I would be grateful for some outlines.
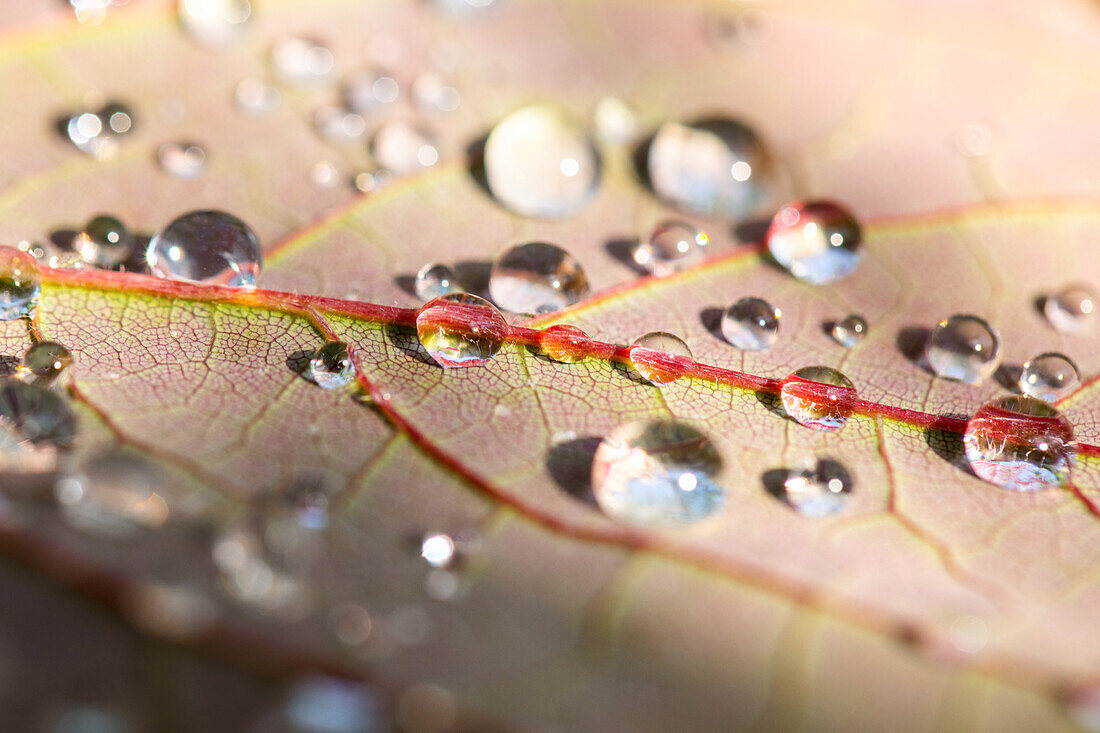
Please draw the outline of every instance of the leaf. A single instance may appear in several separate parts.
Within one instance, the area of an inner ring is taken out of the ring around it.
[[[1003,386],[943,383],[914,363],[922,329],[955,312],[978,312],[999,327],[1010,365],[1051,347],[1071,353],[1087,376],[1100,371],[1100,333],[1061,337],[1048,327],[1033,303],[1069,278],[1097,281],[1100,210],[1090,156],[1080,152],[1099,111],[1087,80],[1096,15],[1071,3],[992,14],[978,3],[867,14],[853,3],[820,10],[807,3],[756,10],[670,3],[537,4],[516,2],[458,21],[413,4],[266,7],[242,44],[214,52],[189,44],[160,5],[120,9],[98,31],[75,30],[56,18],[11,36],[0,57],[13,84],[0,92],[21,113],[0,129],[0,236],[41,238],[103,209],[149,232],[182,210],[214,206],[240,214],[270,245],[259,292],[166,283],[131,274],[47,272],[36,327],[72,349],[82,457],[120,445],[161,465],[170,523],[122,541],[74,531],[33,490],[15,495],[0,544],[68,582],[97,587],[140,628],[205,647],[234,648],[284,669],[337,669],[393,690],[418,680],[443,685],[470,711],[518,724],[601,730],[848,728],[1057,729],[1071,726],[1058,704],[1066,693],[1097,682],[1100,648],[1095,638],[1100,487],[1098,450],[1083,450],[1071,489],[1019,496],[978,481],[961,461],[958,425]],[[638,279],[606,243],[632,237],[669,213],[638,182],[627,147],[604,146],[600,195],[571,221],[523,220],[497,207],[469,173],[463,154],[498,118],[531,99],[548,99],[584,119],[606,93],[626,96],[645,126],[718,108],[752,119],[792,169],[791,195],[828,195],[849,204],[865,221],[866,259],[854,276],[824,288],[797,283],[717,221],[707,222],[717,256],[693,270],[662,280]],[[237,80],[260,72],[265,47],[282,32],[323,34],[347,69],[365,61],[361,28],[401,28],[403,77],[428,68],[431,45],[448,40],[460,50],[461,110],[436,124],[447,163],[366,197],[311,185],[312,165],[331,160],[347,178],[367,162],[364,150],[329,147],[308,131],[308,114],[335,92],[287,90],[285,106],[270,119],[241,118],[229,104]],[[641,383],[614,358],[555,364],[530,347],[532,332],[518,325],[500,356],[482,368],[442,371],[424,355],[409,325],[417,302],[400,284],[428,260],[441,259],[478,271],[508,243],[532,238],[559,242],[581,259],[599,295],[527,327],[570,322],[611,345],[660,329],[683,336],[700,366],[662,389]],[[611,522],[586,498],[588,466],[597,439],[627,420],[672,415],[705,429],[724,456],[732,501],[718,523],[646,533]],[[301,580],[304,603],[257,609],[210,568],[212,536],[281,516],[271,503],[302,481],[317,481],[330,495],[332,521]],[[773,380],[818,362],[844,370],[866,402],[841,433],[820,436],[776,413]],[[141,122],[115,162],[85,160],[56,139],[44,121],[79,102],[88,87],[133,99]],[[800,517],[764,490],[764,473],[819,455],[842,460],[855,480],[846,512],[826,520]],[[740,353],[713,334],[712,311],[749,294],[764,294],[784,312],[780,343],[767,352]],[[410,542],[427,531],[480,534],[458,578],[466,594],[446,602],[425,595],[433,576]],[[369,404],[317,388],[299,375],[303,357],[334,336],[350,343]],[[207,174],[191,182],[168,178],[153,166],[155,145],[184,136],[196,136],[211,152]],[[149,588],[183,587],[214,604],[208,625],[150,613]],[[772,31],[760,46],[705,42],[711,23],[751,11]],[[1087,386],[1063,405],[1083,444],[1100,444],[1095,387]],[[871,334],[848,353],[827,338],[821,325],[852,311],[867,317]],[[333,609],[363,606],[375,622],[366,643],[340,643]],[[954,140],[973,121],[990,121],[995,144],[990,154],[964,158]],[[14,356],[27,344],[22,323],[6,323],[1,346]],[[178,94],[185,118],[163,120],[157,109]],[[189,83],[165,94],[166,77]]]

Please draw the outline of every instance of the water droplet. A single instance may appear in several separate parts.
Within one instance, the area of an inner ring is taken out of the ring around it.
[[[489,302],[480,297],[465,293],[452,293],[432,300],[421,308],[416,320],[417,330],[421,343],[434,360],[444,367],[466,367],[484,364],[498,353],[508,333],[508,325],[500,311]]]
[[[247,78],[240,81],[236,87],[234,98],[238,110],[248,115],[261,116],[269,114],[278,109],[282,101],[282,95],[276,87],[258,78]]]
[[[725,504],[726,490],[714,480],[721,468],[721,458],[709,439],[693,427],[673,421],[644,420],[619,426],[598,445],[593,461],[592,485],[596,500],[603,511],[615,519],[639,525],[668,525],[699,521],[717,512]]]
[[[836,342],[847,348],[852,348],[864,339],[867,333],[868,326],[865,320],[859,315],[852,314],[840,321],[833,324],[831,330],[831,335]]]
[[[639,242],[633,253],[635,262],[657,277],[663,277],[688,268],[698,263],[705,256],[705,248],[709,241],[709,235],[688,224],[680,222],[666,222],[656,226],[647,240]]]
[[[83,270],[88,269],[89,265],[87,261],[79,254],[75,252],[62,252],[62,253],[51,255],[47,262],[47,266],[52,269],[77,270]]]
[[[249,0],[181,0],[178,5],[178,15],[180,23],[188,35],[197,42],[213,46],[224,45],[236,39],[245,23],[251,15],[251,5]]]
[[[559,324],[543,329],[539,335],[539,343],[544,352],[553,360],[564,363],[574,363],[580,361],[586,357],[592,343],[591,338],[582,329],[566,324]]]
[[[456,558],[456,549],[454,541],[449,535],[442,533],[431,533],[424,536],[421,543],[420,554],[429,565],[436,568],[444,568],[450,565]]]
[[[358,113],[332,105],[327,105],[319,108],[314,112],[313,121],[314,127],[322,138],[333,144],[344,144],[360,139],[365,135],[367,127],[365,119]]]
[[[307,587],[298,570],[293,568],[282,558],[268,548],[259,534],[247,525],[233,525],[222,531],[215,540],[212,549],[212,557],[221,575],[223,587],[232,598],[261,612],[291,619],[301,618],[308,612],[309,602]]]
[[[129,106],[117,101],[110,101],[101,108],[98,115],[103,125],[103,131],[117,136],[126,136],[132,131],[134,124],[134,116]]]
[[[134,238],[125,225],[114,216],[100,215],[91,219],[74,239],[72,245],[74,250],[88,263],[99,268],[107,269],[116,267],[129,259],[133,250]]]
[[[1060,332],[1068,333],[1080,331],[1092,322],[1092,318],[1096,307],[1097,297],[1091,287],[1081,284],[1067,286],[1058,292],[1046,297],[1044,301],[1044,314],[1052,326]]]
[[[382,125],[375,133],[371,142],[371,152],[376,162],[396,175],[409,174],[420,169],[434,166],[439,160],[439,152],[434,135],[425,128],[402,120],[392,120]]]
[[[1000,341],[998,335],[983,319],[970,315],[954,315],[939,323],[930,335],[926,347],[926,355],[930,366],[937,375],[944,378],[976,384],[988,378],[999,366],[1001,359]]]
[[[618,97],[605,97],[598,102],[594,111],[593,124],[597,137],[606,144],[618,145],[631,143],[636,137],[638,124],[635,114],[628,104]]]
[[[338,182],[339,175],[334,165],[326,161],[322,161],[317,163],[311,168],[310,177],[313,183],[322,188],[333,188]]]
[[[682,376],[685,370],[685,362],[692,360],[692,354],[686,343],[675,335],[665,332],[651,332],[640,337],[633,342],[629,350],[629,354],[633,367],[645,379],[654,385],[663,385],[674,381]]]
[[[328,616],[329,626],[334,636],[343,644],[354,647],[359,646],[367,642],[370,637],[373,626],[373,622],[368,611],[361,606],[349,603],[342,603],[333,607]]]
[[[50,386],[72,363],[73,359],[69,350],[61,344],[50,341],[40,341],[31,346],[24,355],[22,364],[16,376],[20,379],[42,386]]]
[[[1010,396],[996,399],[980,408],[970,420],[964,435],[965,454],[975,474],[984,480],[1004,488],[1017,491],[1030,491],[1063,486],[1067,483],[1076,452],[1072,427],[1063,415],[1046,403],[1029,396]]]
[[[540,105],[522,108],[501,120],[493,129],[486,140],[484,151],[484,168],[489,188],[495,198],[506,207],[521,215],[551,219],[565,217],[580,209],[593,196],[599,183],[600,163],[597,151],[583,129],[556,109]]]
[[[233,215],[220,211],[203,210],[185,213],[153,236],[149,244],[146,257],[151,273],[157,277],[238,287],[252,287],[262,266],[262,250],[259,240],[249,226]]]
[[[342,92],[344,102],[348,109],[358,112],[373,111],[380,107],[396,101],[400,94],[400,87],[394,76],[390,72],[379,69],[362,69],[349,74],[344,81]]]
[[[720,325],[722,333],[728,342],[740,349],[754,351],[765,350],[773,346],[777,338],[782,314],[780,310],[761,298],[753,297],[745,297],[732,304],[723,314]]]
[[[650,144],[647,163],[649,179],[655,193],[670,204],[692,211],[739,219],[755,212],[765,203],[775,188],[776,170],[769,153],[755,132],[739,122],[724,118],[714,118],[690,124],[667,122],[660,127]]]
[[[802,367],[781,381],[780,398],[787,414],[802,425],[817,430],[827,432],[838,430],[843,427],[852,412],[853,404],[857,397],[853,384],[846,376],[834,369],[823,366]]]
[[[53,490],[64,520],[75,528],[100,534],[115,536],[129,535],[141,529],[152,529],[163,525],[169,518],[170,509],[162,493],[162,478],[158,470],[149,462],[129,453],[102,455],[86,463],[77,470],[59,479]]]
[[[322,43],[314,39],[291,36],[279,40],[272,46],[270,60],[275,74],[284,81],[289,83],[306,84],[317,83],[327,78],[334,68],[335,60],[331,50]]]
[[[13,247],[0,245],[0,320],[10,320],[31,314],[36,305],[40,290],[41,277],[37,263],[30,254]]]
[[[456,88],[448,83],[442,75],[435,72],[424,72],[414,80],[412,87],[412,94],[419,108],[427,112],[451,112],[457,109],[461,100],[460,94]]]
[[[782,484],[782,499],[800,514],[809,517],[823,517],[838,513],[846,506],[850,494],[852,482],[848,473],[842,465],[832,460],[822,460],[812,469],[795,470],[787,471]]]
[[[766,240],[771,256],[798,279],[814,284],[827,283],[850,274],[857,268],[862,254],[860,249],[861,237],[859,225],[847,210],[830,201],[798,201],[783,207],[773,218],[766,235]]]
[[[39,243],[26,240],[22,240],[15,246],[21,251],[27,253],[37,261],[42,260],[45,256],[45,248]]]
[[[378,169],[373,171],[363,171],[357,174],[354,179],[354,184],[357,190],[363,193],[369,193],[377,191],[389,184],[392,179],[392,175],[386,169]]]
[[[493,264],[489,280],[489,292],[493,301],[503,309],[515,313],[541,314],[560,310],[574,304],[586,296],[589,290],[588,279],[580,263],[560,246],[543,242],[528,242],[510,248],[502,253]]]
[[[163,171],[177,178],[184,179],[193,179],[198,177],[203,171],[206,161],[206,151],[197,143],[176,141],[165,143],[159,146],[157,152],[158,163]]]
[[[67,138],[78,150],[101,160],[110,159],[118,151],[118,142],[98,113],[86,111],[74,114],[68,120],[65,126]]]
[[[446,265],[435,263],[429,263],[419,270],[415,279],[414,286],[417,297],[425,301],[429,300],[461,290],[456,276],[452,269]]]
[[[329,390],[346,387],[354,383],[356,379],[355,368],[349,356],[346,344],[336,341],[328,343],[316,352],[309,364],[310,376],[316,384],[324,389]]]
[[[12,430],[18,439],[34,444],[50,444],[66,448],[71,443],[76,431],[76,419],[67,403],[57,394],[39,385],[9,378],[0,384],[0,424]]]
[[[1047,402],[1054,402],[1067,396],[1080,386],[1079,372],[1073,361],[1063,354],[1052,352],[1046,352],[1031,359],[1024,364],[1019,381],[1019,387],[1024,394]]]

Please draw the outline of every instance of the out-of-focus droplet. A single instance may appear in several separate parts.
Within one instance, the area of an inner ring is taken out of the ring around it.
[[[365,119],[358,113],[339,107],[331,105],[327,105],[319,108],[314,112],[313,119],[314,126],[320,136],[327,141],[334,144],[343,144],[356,141],[365,135],[367,127]]]
[[[978,157],[987,155],[991,152],[994,141],[994,134],[992,128],[986,123],[979,121],[973,121],[964,125],[959,132],[956,142],[959,150],[962,154],[971,157]]]
[[[339,180],[339,174],[335,166],[331,163],[327,161],[322,161],[315,164],[310,171],[310,180],[319,187],[327,189],[335,187]]]
[[[193,40],[206,45],[216,46],[228,44],[237,38],[251,15],[251,5],[249,0],[181,0],[178,4],[178,18],[185,31]]]
[[[833,324],[830,330],[831,335],[836,342],[847,348],[852,348],[863,340],[867,333],[868,325],[860,315],[852,314]]]
[[[349,110],[360,112],[372,111],[396,101],[400,95],[400,86],[392,73],[381,69],[364,69],[349,73],[344,82],[342,92],[344,103]]]
[[[285,82],[299,84],[313,84],[325,80],[331,73],[335,65],[335,59],[331,50],[318,40],[303,37],[291,36],[276,41],[271,50],[270,60],[274,73]]]
[[[597,138],[605,144],[616,145],[627,144],[634,141],[638,134],[638,123],[634,112],[628,104],[618,97],[605,97],[597,103],[593,116],[593,124]]]
[[[566,324],[559,324],[543,329],[539,335],[539,344],[543,351],[553,360],[564,363],[574,363],[580,361],[586,357],[593,341],[582,329]]]
[[[727,490],[715,480],[722,466],[721,458],[708,438],[690,425],[671,421],[645,420],[619,426],[599,444],[593,460],[592,485],[596,500],[603,511],[615,519],[638,525],[674,525],[699,521],[717,512],[725,503]]]
[[[237,109],[242,113],[254,116],[261,116],[269,114],[277,110],[282,102],[282,94],[276,87],[258,78],[250,77],[242,80],[236,85],[234,98]]]
[[[589,293],[589,283],[583,268],[573,256],[559,246],[543,242],[528,242],[510,248],[502,253],[493,264],[489,280],[489,292],[493,301],[503,309],[515,313],[541,314],[560,310],[578,302]]]
[[[729,343],[740,349],[755,351],[770,349],[777,339],[782,314],[780,310],[761,298],[753,297],[744,297],[731,305],[723,314],[720,324],[721,332]]]
[[[253,287],[263,261],[260,242],[249,226],[233,215],[216,210],[201,210],[187,213],[177,218],[153,236],[147,249],[146,258],[152,275],[163,278],[239,287]]]
[[[785,410],[790,417],[804,426],[817,430],[827,432],[839,430],[851,415],[857,394],[851,381],[837,370],[823,366],[812,366],[800,368],[781,381],[780,396]]]
[[[964,434],[964,450],[971,467],[978,477],[1003,488],[1018,491],[1032,491],[1066,485],[1077,452],[1071,424],[1061,413],[1043,401],[1027,396],[1010,396],[996,399],[980,408],[971,419]]]
[[[632,365],[641,376],[652,384],[659,385],[670,383],[681,377],[684,372],[683,361],[692,359],[692,354],[686,343],[675,335],[665,332],[652,332],[639,337],[630,345],[629,354]]]
[[[1047,402],[1054,402],[1067,396],[1081,385],[1078,368],[1070,358],[1057,352],[1046,352],[1031,359],[1024,364],[1019,381],[1019,387],[1024,394]]]
[[[0,320],[10,320],[31,314],[36,306],[40,290],[41,276],[37,262],[30,254],[13,247],[0,245]]]
[[[392,180],[392,174],[388,171],[384,169],[378,169],[371,171],[362,171],[357,174],[354,179],[355,188],[362,193],[374,193],[388,185]]]
[[[339,389],[350,386],[357,380],[354,365],[348,353],[347,345],[341,342],[334,341],[326,344],[314,354],[309,364],[310,376],[317,385],[327,390]]]
[[[35,444],[47,444],[65,448],[71,444],[76,432],[76,419],[68,403],[56,393],[42,386],[15,379],[7,379],[0,383],[0,424],[13,431],[20,440]]]
[[[99,534],[124,537],[141,529],[153,529],[164,525],[169,518],[170,508],[163,495],[163,479],[158,469],[148,461],[127,453],[102,455],[89,461],[72,472],[59,478],[54,488],[54,493],[64,520],[73,527]]]
[[[132,132],[134,125],[134,115],[129,106],[117,101],[108,101],[100,110],[98,114],[103,126],[103,131],[122,138]]]
[[[443,113],[455,111],[459,106],[461,98],[457,89],[453,86],[439,73],[430,71],[423,73],[416,78],[412,85],[412,95],[418,107],[422,110],[429,113]]]
[[[61,344],[50,341],[39,341],[31,346],[25,353],[20,367],[15,376],[20,379],[42,386],[50,386],[72,365],[73,358],[69,350]]]
[[[79,254],[75,252],[62,252],[50,256],[47,262],[47,266],[52,269],[71,270],[84,270],[89,268],[89,263]]]
[[[375,162],[397,175],[403,175],[436,165],[440,156],[437,142],[434,135],[422,126],[404,120],[392,120],[382,125],[374,134],[371,141],[371,152]]]
[[[333,607],[328,616],[329,627],[335,637],[343,644],[350,647],[358,647],[367,642],[371,635],[373,627],[373,622],[368,611],[361,606],[350,603],[342,603]]]
[[[422,300],[426,301],[461,290],[457,277],[451,268],[445,265],[437,263],[429,263],[419,270],[414,281],[414,288],[417,296]]]
[[[1052,326],[1057,330],[1064,333],[1071,333],[1083,330],[1086,326],[1092,322],[1098,298],[1090,285],[1076,284],[1065,287],[1059,291],[1044,298],[1044,314]]]
[[[454,540],[449,534],[435,532],[425,535],[421,541],[420,554],[427,563],[433,567],[444,568],[452,564],[456,557],[456,549]]]
[[[40,243],[26,240],[23,240],[17,243],[16,248],[20,251],[28,254],[37,261],[39,261],[45,258],[45,249]]]
[[[88,111],[72,114],[65,125],[66,134],[70,142],[80,151],[100,160],[106,160],[113,157],[118,152],[118,139],[107,127],[99,114]]]
[[[89,264],[95,267],[106,269],[117,267],[131,256],[133,250],[134,238],[125,225],[115,217],[107,215],[99,215],[90,220],[76,236],[72,244],[74,250]]]
[[[203,172],[206,162],[206,153],[203,147],[196,143],[184,141],[174,141],[159,145],[157,152],[157,158],[161,169],[170,175],[182,179],[195,179]]]
[[[511,210],[525,216],[555,219],[573,214],[589,201],[597,189],[600,175],[600,163],[597,151],[584,129],[555,108],[539,105],[522,108],[506,117],[495,126],[486,140],[484,151],[484,169],[489,189],[497,200]]]
[[[782,499],[800,514],[809,517],[824,517],[840,512],[846,505],[850,495],[852,482],[847,470],[839,463],[829,460],[821,460],[813,469],[793,470],[786,472],[782,487]]]
[[[942,378],[976,384],[990,377],[1001,363],[1001,349],[999,337],[989,324],[982,319],[971,315],[954,315],[939,323],[929,336],[926,348],[926,357],[933,371]]]
[[[223,586],[231,598],[261,613],[297,620],[307,613],[310,605],[309,591],[300,569],[293,566],[265,545],[263,537],[251,527],[244,524],[226,527],[216,538],[212,548],[212,557],[220,573]]]
[[[332,677],[315,676],[299,680],[289,691],[285,705],[285,716],[294,733],[376,733],[384,728],[380,706],[371,690],[363,685],[349,680]]]
[[[666,202],[687,210],[734,219],[740,219],[757,212],[776,192],[777,170],[769,152],[755,132],[741,123],[728,118],[715,118],[691,123],[667,122],[660,127],[649,146],[647,167],[650,183],[655,193]]]
[[[852,215],[843,207],[828,201],[796,201],[783,207],[773,218],[766,235],[767,246],[773,258],[799,280],[815,284],[824,284],[843,277],[855,271],[862,256],[860,227]]]
[[[442,366],[447,368],[476,366],[484,364],[495,356],[501,348],[508,333],[508,324],[498,309],[483,298],[465,293],[451,293],[432,300],[422,307],[416,319],[417,332],[420,342],[432,358]]]
[[[657,277],[663,277],[688,268],[698,263],[705,256],[705,248],[709,241],[709,235],[688,224],[681,222],[665,222],[656,227],[647,239],[639,242],[633,253],[633,258],[636,263]]]

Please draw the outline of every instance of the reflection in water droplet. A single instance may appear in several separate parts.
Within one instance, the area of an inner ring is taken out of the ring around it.
[[[717,118],[690,124],[667,122],[660,127],[650,144],[648,154],[648,175],[655,193],[670,204],[692,211],[739,219],[756,212],[774,192],[776,173],[770,154],[754,131],[733,119]]]
[[[1069,333],[1080,331],[1092,322],[1097,302],[1097,296],[1089,286],[1081,284],[1067,286],[1058,292],[1047,296],[1044,301],[1044,314],[1052,326],[1060,332]]]
[[[157,277],[239,287],[252,287],[262,266],[262,251],[259,240],[249,226],[233,215],[219,211],[204,210],[189,212],[179,217],[153,236],[149,244],[146,257],[151,273]]]
[[[426,351],[443,367],[466,367],[484,364],[498,353],[508,333],[508,325],[500,311],[487,301],[477,296],[465,293],[452,293],[432,300],[421,308],[416,320],[418,336]]]
[[[1067,396],[1080,386],[1080,379],[1076,364],[1065,355],[1054,352],[1046,352],[1031,359],[1024,364],[1019,381],[1019,387],[1024,394],[1047,402],[1054,402]]]
[[[761,298],[753,297],[744,297],[733,304],[724,312],[720,325],[722,333],[727,341],[739,349],[756,351],[770,349],[777,339],[782,314],[780,310]]]
[[[637,372],[645,379],[654,385],[663,385],[674,381],[684,374],[684,360],[692,360],[692,354],[686,343],[675,335],[665,332],[651,332],[640,337],[632,343],[629,353],[632,364]]]
[[[41,276],[37,262],[30,254],[13,247],[0,245],[0,320],[10,320],[31,314],[34,310],[40,291]]]
[[[88,263],[96,267],[106,269],[117,267],[128,259],[132,253],[134,242],[133,236],[120,220],[112,216],[100,215],[91,219],[73,241],[73,249]]]
[[[593,117],[593,125],[598,139],[607,144],[617,145],[630,143],[636,138],[638,125],[634,112],[627,103],[617,97],[605,97],[597,103]]]
[[[515,313],[540,314],[560,310],[577,302],[588,294],[589,288],[588,279],[580,263],[560,246],[543,242],[528,242],[510,248],[502,253],[493,264],[489,280],[489,292],[493,301],[503,309]]]
[[[827,432],[838,430],[844,425],[851,414],[857,395],[851,381],[837,370],[823,366],[809,366],[797,370],[781,381],[780,395],[782,403],[787,414],[802,425],[817,430]]]
[[[592,486],[597,501],[603,511],[615,519],[639,525],[668,525],[699,521],[713,514],[725,504],[726,490],[714,480],[723,465],[720,456],[708,438],[693,427],[678,422],[649,420],[631,423],[618,427],[599,444],[593,460]]]
[[[345,79],[342,90],[343,101],[348,109],[357,112],[369,112],[396,101],[400,94],[400,87],[394,76],[390,72],[380,69],[362,69],[349,74]]]
[[[783,207],[773,218],[766,235],[766,240],[771,256],[798,279],[814,284],[823,284],[843,277],[853,272],[858,266],[862,253],[860,249],[861,237],[859,225],[847,210],[829,201],[798,201]]]
[[[334,341],[326,344],[316,352],[309,364],[310,376],[317,385],[327,390],[337,389],[347,387],[355,383],[356,379],[356,374],[354,366],[349,356],[346,344]]]
[[[445,265],[436,263],[429,263],[419,270],[415,279],[414,286],[417,297],[425,301],[459,291],[460,287],[455,274],[451,268]]]
[[[24,355],[22,363],[16,375],[17,378],[42,386],[50,386],[72,363],[73,359],[69,350],[61,344],[50,341],[40,341],[31,346]]]
[[[443,76],[435,72],[425,72],[415,79],[412,86],[412,94],[419,108],[427,112],[451,112],[457,109],[460,103],[460,94],[456,88],[447,83]]]
[[[239,82],[235,89],[235,102],[238,110],[246,115],[261,116],[269,114],[278,109],[282,101],[282,95],[276,87],[258,78],[245,78]]]
[[[633,258],[635,262],[657,277],[663,277],[688,268],[698,263],[705,256],[705,248],[709,241],[709,235],[688,224],[681,222],[665,222],[657,226],[646,240],[639,242],[633,253]]]
[[[287,37],[277,41],[272,47],[270,58],[273,70],[277,76],[285,82],[302,84],[316,83],[327,78],[334,68],[335,60],[331,50],[317,40],[301,37]]]
[[[824,517],[840,512],[846,505],[850,495],[852,482],[848,473],[841,464],[830,460],[822,460],[813,469],[795,470],[788,471],[784,479],[782,496],[784,500],[801,515],[809,517]]]
[[[970,315],[954,315],[939,323],[929,336],[926,348],[927,361],[933,370],[939,377],[976,384],[988,378],[999,366],[1001,359],[1001,350],[999,336],[983,319]]]
[[[556,361],[564,363],[575,363],[585,358],[592,342],[587,333],[577,327],[566,324],[559,324],[543,329],[539,336],[539,345],[550,358]]]
[[[490,192],[502,204],[520,215],[553,219],[570,215],[586,204],[596,191],[599,182],[600,162],[594,146],[584,130],[555,108],[540,105],[522,108],[501,120],[493,129],[486,140],[484,151],[484,169]]]
[[[438,568],[444,568],[448,566],[455,560],[456,550],[454,540],[449,535],[442,533],[431,533],[424,536],[421,543],[420,554],[429,565]]]
[[[226,44],[236,39],[245,23],[251,15],[251,5],[249,0],[181,0],[178,4],[178,15],[180,23],[191,38],[200,43],[213,46]]]
[[[66,448],[71,443],[76,431],[76,420],[68,404],[57,394],[41,386],[14,379],[9,379],[0,383],[0,423],[13,431],[18,438],[34,444],[50,444]]]
[[[379,705],[370,689],[352,681],[330,677],[315,676],[302,679],[291,688],[285,706],[285,715],[293,730],[303,733],[369,733],[382,730],[384,726]]]
[[[192,179],[198,177],[203,171],[206,161],[206,151],[199,145],[192,142],[183,142],[177,141],[165,143],[159,146],[157,152],[158,163],[163,171],[177,178],[184,179]]]
[[[1050,405],[1029,396],[1010,396],[993,400],[977,411],[971,419],[964,434],[965,454],[974,472],[981,478],[1000,487],[1017,491],[1032,491],[1066,485],[1076,453],[1072,427],[1067,419]]]
[[[169,518],[170,508],[162,493],[162,478],[159,471],[150,463],[130,453],[101,455],[59,479],[55,485],[54,492],[64,521],[77,529],[105,535],[122,537],[140,530],[161,527]]]
[[[859,315],[852,314],[840,321],[833,324],[831,334],[835,341],[846,348],[852,348],[864,339],[867,333],[868,326],[865,320]]]
[[[424,127],[400,120],[392,120],[382,125],[375,133],[371,142],[371,152],[376,162],[396,175],[408,174],[421,169],[434,166],[439,160],[439,151],[434,135]]]

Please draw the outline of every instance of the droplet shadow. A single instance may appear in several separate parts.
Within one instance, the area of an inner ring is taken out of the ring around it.
[[[786,495],[785,484],[791,473],[790,469],[786,468],[775,468],[765,471],[761,476],[762,482],[766,491],[778,500],[786,504]]]
[[[755,392],[754,395],[758,401],[770,412],[780,417],[785,419],[789,417],[784,408],[781,399],[779,395],[769,392],[760,390]]]
[[[484,159],[485,147],[489,132],[486,132],[467,145],[465,152],[467,169],[469,175],[474,182],[489,199],[495,201],[488,183]]]
[[[396,324],[387,324],[383,329],[383,334],[390,345],[412,358],[423,363],[435,367],[439,367],[438,363],[429,355],[420,342],[416,330],[411,326]]]
[[[73,251],[75,240],[79,233],[78,229],[64,228],[56,230],[50,232],[48,237],[52,245],[63,251],[68,252]]]
[[[632,365],[623,363],[618,361],[611,361],[612,372],[626,378],[634,383],[651,387],[659,387],[651,382],[642,377]]]
[[[732,232],[735,238],[743,244],[759,244],[765,241],[767,231],[771,223],[771,219],[765,218],[754,218],[744,220],[735,224],[732,228]],[[769,255],[766,259],[770,260],[773,265],[780,266]]]
[[[492,267],[491,262],[485,261],[466,260],[455,263],[454,271],[460,285],[464,291],[481,297],[488,298],[489,280]]]
[[[402,290],[413,297],[418,297],[415,288],[416,277],[413,275],[397,275],[394,279],[395,284]]]
[[[721,330],[721,323],[724,310],[717,307],[706,307],[700,313],[700,322],[714,337],[721,341],[726,342]]]
[[[569,495],[592,506],[597,506],[591,483],[592,462],[596,451],[601,441],[599,437],[587,436],[561,442],[551,447],[546,460],[546,468],[553,480]]]
[[[917,367],[930,374],[934,374],[926,358],[926,345],[931,332],[929,328],[918,326],[907,326],[899,330],[896,339],[896,346],[903,356]]]
[[[293,373],[301,377],[310,383],[314,382],[310,374],[309,366],[315,352],[311,350],[298,350],[288,355],[285,360],[286,367]]]
[[[1001,364],[996,370],[993,375],[994,380],[1005,389],[1015,394],[1021,394],[1019,383],[1023,370],[1022,365],[1008,364]]]
[[[0,356],[0,379],[14,375],[17,371],[21,363],[21,358],[11,355]]]
[[[634,260],[634,253],[638,243],[637,238],[627,237],[615,237],[604,242],[604,250],[614,259],[627,267],[636,274],[643,276],[650,274],[645,269]]]
[[[926,443],[934,453],[955,467],[970,475],[975,475],[965,456],[963,436],[955,432],[931,428],[923,430],[923,437]],[[962,415],[953,415],[952,417],[967,418]]]
[[[648,167],[648,159],[650,150],[657,131],[651,131],[636,145],[631,155],[631,159],[633,171],[637,179],[651,194],[654,193]]]

